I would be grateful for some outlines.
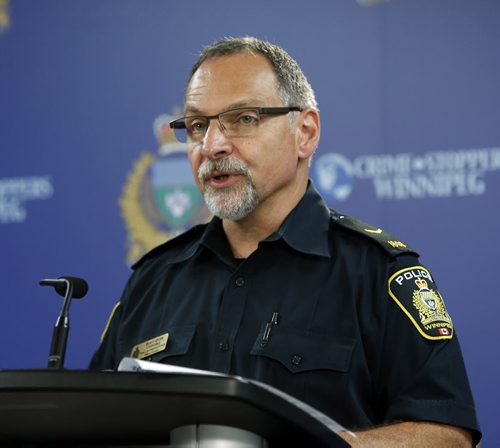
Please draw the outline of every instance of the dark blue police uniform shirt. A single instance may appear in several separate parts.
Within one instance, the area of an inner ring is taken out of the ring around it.
[[[421,420],[438,422],[472,429],[476,439],[479,435],[474,405],[457,337],[448,332],[448,338],[432,340],[424,337],[409,317],[408,311],[389,296],[388,281],[395,272],[414,272],[408,269],[420,265],[417,255],[403,243],[396,241],[379,229],[365,229],[367,225],[329,209],[310,182],[304,197],[276,232],[260,243],[257,250],[244,260],[234,260],[219,218],[199,226],[153,250],[137,263],[103,340],[90,365],[91,369],[115,369],[123,357],[131,355],[132,347],[168,332],[168,341],[165,349],[146,358],[153,361],[240,375],[268,383],[312,405],[348,428],[362,428],[402,420]],[[266,343],[262,343],[267,323],[272,320],[273,313],[278,313]]]

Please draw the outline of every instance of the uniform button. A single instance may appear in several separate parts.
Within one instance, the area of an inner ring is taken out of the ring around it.
[[[220,342],[218,345],[218,347],[221,351],[225,351],[229,350],[229,343],[225,341],[224,342]]]
[[[245,284],[245,281],[243,277],[238,277],[235,281],[236,286],[241,287]]]
[[[302,361],[302,356],[298,355],[293,355],[291,359],[291,363],[294,365],[300,365]]]

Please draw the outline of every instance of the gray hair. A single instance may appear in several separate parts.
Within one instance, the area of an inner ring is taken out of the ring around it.
[[[195,64],[193,66],[188,79],[188,86],[194,74],[205,61],[219,57],[242,53],[254,53],[263,55],[271,64],[277,79],[278,94],[280,98],[286,106],[297,106],[303,108],[313,108],[317,110],[318,106],[316,101],[314,92],[302,70],[296,61],[282,48],[274,44],[252,37],[242,37],[240,38],[226,38],[216,42],[204,48]]]

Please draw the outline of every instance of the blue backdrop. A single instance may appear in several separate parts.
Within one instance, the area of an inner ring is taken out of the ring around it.
[[[202,46],[225,36],[254,35],[281,44],[299,61],[315,89],[322,114],[322,140],[312,167],[312,178],[332,206],[392,232],[417,249],[436,279],[459,334],[485,436],[483,446],[494,446],[500,435],[496,414],[499,392],[500,363],[497,318],[500,314],[498,278],[500,159],[500,6],[499,0],[394,0],[387,2],[344,0],[255,0],[249,3],[226,0],[178,2],[155,0],[0,0],[0,258],[1,369],[45,367],[52,328],[62,300],[50,289],[38,287],[39,278],[72,275],[85,277],[91,286],[86,299],[73,302],[66,367],[84,368],[97,344],[109,312],[128,278],[130,262],[153,245],[206,217],[187,169],[183,147],[173,143],[165,123],[181,105],[186,74]]]

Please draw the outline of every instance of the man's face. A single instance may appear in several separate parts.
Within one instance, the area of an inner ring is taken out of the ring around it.
[[[296,139],[288,115],[276,116],[263,115],[256,133],[249,137],[228,137],[220,128],[217,120],[212,120],[202,143],[190,144],[188,153],[194,174],[200,189],[203,193],[210,211],[223,219],[238,220],[244,218],[255,210],[269,205],[272,211],[272,204],[279,200],[295,183],[298,159]],[[212,115],[239,107],[275,107],[284,106],[278,94],[275,76],[270,64],[263,56],[245,53],[221,57],[204,62],[192,77],[186,92],[185,115]]]

